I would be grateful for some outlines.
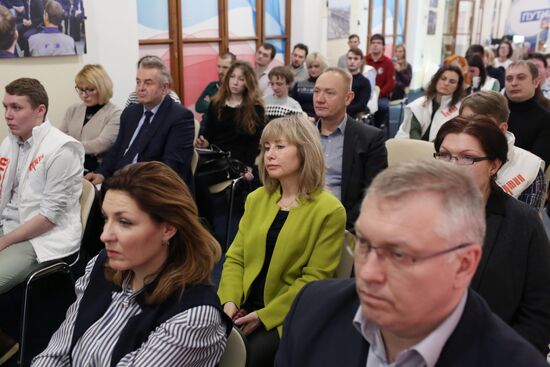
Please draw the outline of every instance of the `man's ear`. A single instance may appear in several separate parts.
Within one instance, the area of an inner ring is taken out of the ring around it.
[[[353,100],[355,96],[355,93],[353,91],[349,91],[346,93],[345,100],[345,105],[348,106],[350,105]]]
[[[466,247],[458,252],[457,254],[459,262],[458,268],[456,269],[455,280],[454,288],[464,288],[464,289],[468,287],[476,271],[482,254],[482,250],[481,245],[474,244]]]

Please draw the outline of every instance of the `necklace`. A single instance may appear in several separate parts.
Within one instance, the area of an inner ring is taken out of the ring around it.
[[[292,208],[297,206],[298,204],[296,200],[296,197],[289,198],[291,199],[286,200],[286,202],[281,198],[278,202],[279,207],[284,210],[287,211]]]

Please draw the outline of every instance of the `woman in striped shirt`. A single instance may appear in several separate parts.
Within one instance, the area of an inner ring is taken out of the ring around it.
[[[195,204],[186,186],[176,173],[161,162],[147,162],[129,165],[119,171],[104,184],[102,210],[105,217],[105,226],[101,238],[107,248],[87,265],[85,274],[76,284],[77,299],[68,311],[65,320],[53,336],[47,348],[33,360],[32,366],[185,366],[189,365],[216,366],[223,353],[231,322],[224,314],[210,282],[210,273],[220,254],[219,245],[199,222]]]

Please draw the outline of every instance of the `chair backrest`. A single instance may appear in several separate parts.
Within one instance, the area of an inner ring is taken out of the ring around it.
[[[200,122],[196,119],[194,119],[195,128],[194,135],[194,142],[196,141],[199,135],[200,131]]]
[[[86,227],[92,206],[94,202],[96,194],[96,189],[94,185],[89,181],[83,178],[82,182],[83,188],[82,186],[82,191],[80,199],[81,211],[81,219],[83,234]]]
[[[350,232],[346,230],[344,236],[342,248],[341,257],[340,263],[336,271],[336,278],[351,278],[354,262],[354,253],[355,236]]]
[[[194,177],[197,168],[199,159],[199,155],[196,149],[194,149],[193,152],[193,154],[191,162],[191,168],[192,174]]]
[[[241,332],[237,327],[233,326],[232,330],[228,338],[224,354],[223,354],[218,367],[245,367],[247,363],[247,344],[245,336]]]
[[[426,159],[433,159],[433,154],[435,150],[433,143],[420,140],[410,139],[388,139],[385,143],[388,154],[388,166],[391,166],[403,161]]]

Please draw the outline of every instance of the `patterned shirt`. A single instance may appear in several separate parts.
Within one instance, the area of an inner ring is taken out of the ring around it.
[[[225,328],[218,310],[211,306],[197,306],[189,309],[172,317],[152,331],[148,338],[139,349],[125,355],[118,363],[117,367],[136,366],[216,366],[221,358],[226,344]],[[88,262],[84,276],[79,279],[75,287],[77,298],[67,311],[66,319],[52,337],[47,348],[33,360],[32,367],[109,366],[114,347],[122,330],[129,319],[142,311],[135,297],[142,291],[133,291],[130,286],[132,277],[126,277],[123,283],[121,292],[113,292],[111,304],[106,311],[84,334],[77,342],[70,356],[69,353],[78,307],[90,279],[90,275],[97,257]]]

